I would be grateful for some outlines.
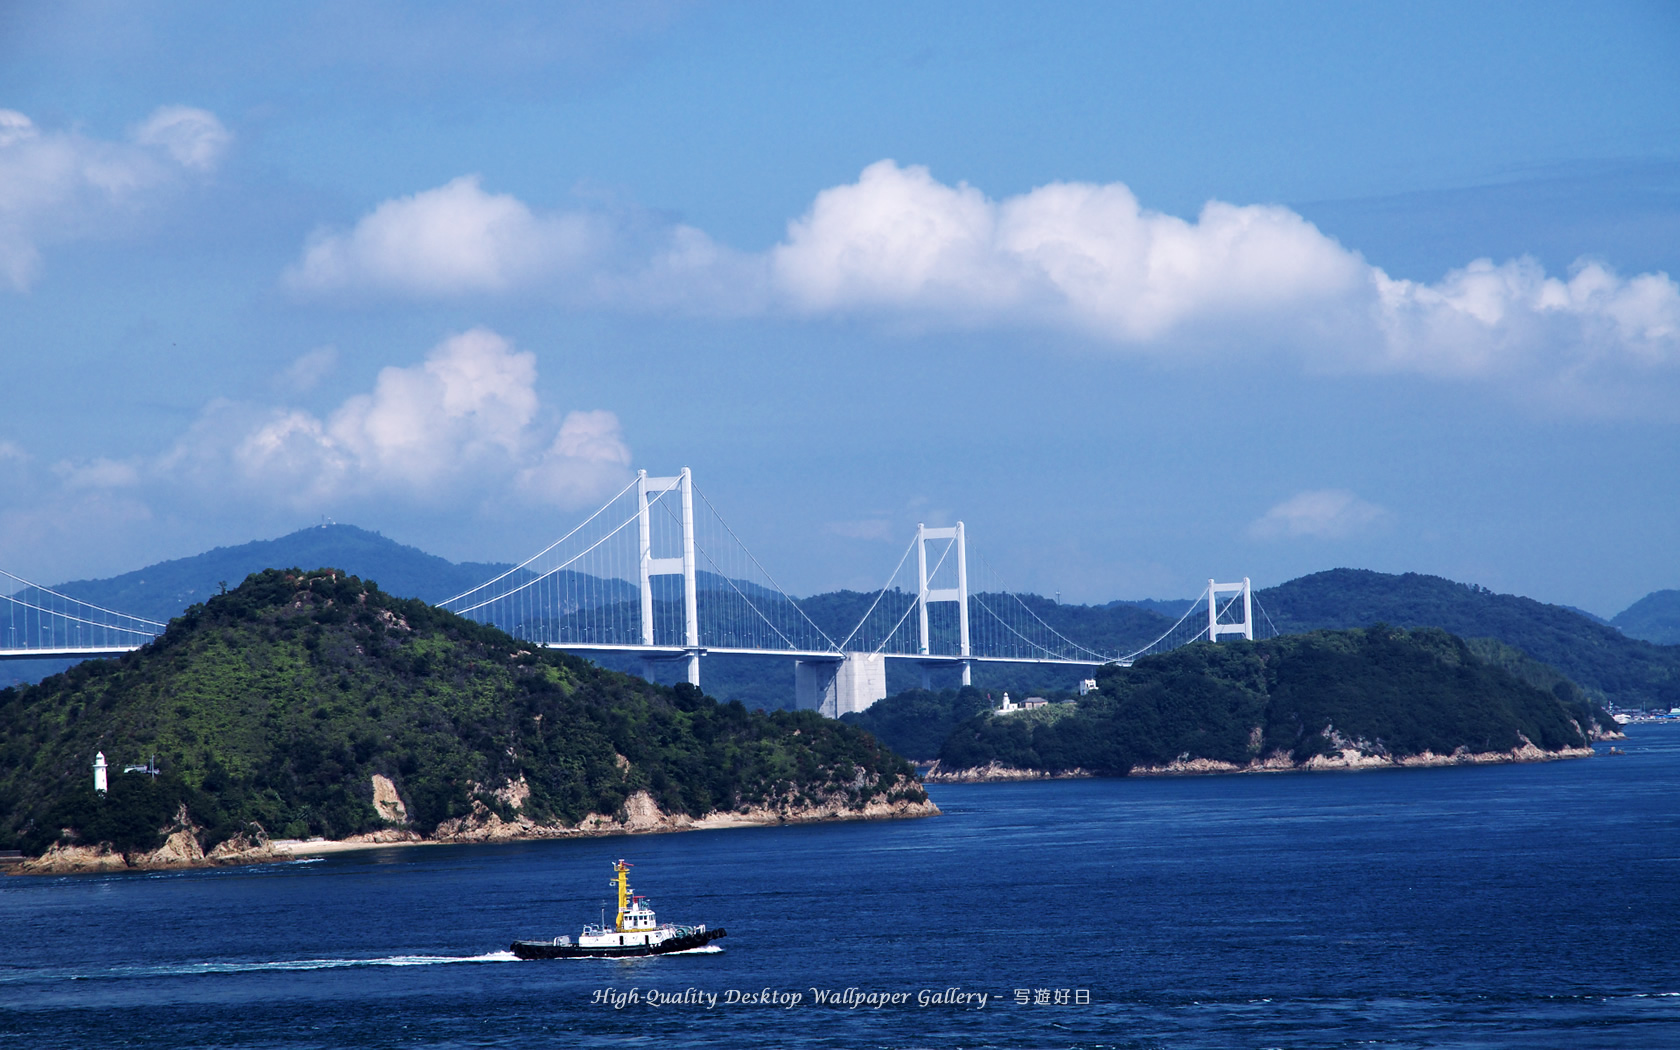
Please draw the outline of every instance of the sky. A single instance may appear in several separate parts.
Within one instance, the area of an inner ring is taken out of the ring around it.
[[[634,475],[692,467],[698,487],[783,585],[799,594],[884,583],[916,527],[964,521],[970,546],[1007,585],[1082,602],[1194,596],[1211,576],[1268,585],[1336,566],[1430,573],[1609,615],[1680,578],[1680,10],[1661,2],[1490,3],[644,3],[0,4],[0,568],[42,582],[102,576],[331,520],[353,523],[455,560],[516,561],[568,530]]]

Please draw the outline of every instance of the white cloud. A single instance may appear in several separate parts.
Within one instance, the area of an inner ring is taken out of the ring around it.
[[[608,410],[568,412],[553,442],[534,463],[520,470],[517,481],[521,490],[543,502],[564,506],[577,506],[609,493],[621,485],[630,464],[630,453],[622,438],[617,416]]]
[[[1548,276],[1534,260],[1476,261],[1430,285],[1391,278],[1287,208],[1208,202],[1194,223],[1143,209],[1123,184],[1055,183],[997,202],[970,187],[939,184],[926,169],[882,161],[867,168],[856,183],[824,190],[771,253],[780,300],[805,314],[893,313],[953,324],[1045,325],[1079,331],[1125,351],[1164,354],[1289,348],[1317,367],[1501,380],[1576,393],[1680,366],[1680,286],[1662,272],[1622,278],[1601,263],[1580,261],[1566,280]]]
[[[515,351],[497,334],[481,327],[443,340],[419,366],[383,368],[372,391],[350,397],[325,418],[297,409],[272,409],[262,423],[246,428],[231,444],[231,467],[245,485],[284,492],[288,501],[303,506],[348,496],[381,493],[425,501],[450,500],[491,485],[515,490],[538,502],[571,506],[608,493],[624,482],[630,458],[616,416],[606,411],[571,412],[554,425],[538,400],[535,355]],[[176,457],[183,465],[196,461],[199,448],[221,446],[226,424],[210,423],[202,434],[184,441]],[[220,410],[206,414],[210,420],[227,414]]]
[[[857,183],[821,191],[808,214],[790,224],[787,239],[772,251],[778,287],[794,308],[812,313],[891,308],[958,321],[1046,322],[1080,328],[1117,341],[1146,343],[1208,314],[1279,313],[1345,294],[1361,285],[1361,263],[1288,209],[1208,204],[1197,223],[1143,210],[1126,186],[1057,183],[1002,202],[992,202],[970,186],[943,186],[925,169],[881,161],[865,169]]]
[[[136,487],[141,481],[140,470],[134,462],[99,457],[91,461],[79,464],[66,461],[56,464],[54,469],[67,489],[109,490]]]
[[[1302,492],[1274,506],[1248,527],[1251,537],[1265,540],[1290,538],[1343,539],[1363,533],[1382,524],[1392,516],[1385,508],[1363,500],[1347,490],[1313,490]]]
[[[179,165],[202,172],[212,170],[231,141],[231,135],[214,116],[205,110],[178,105],[160,107],[134,130],[132,138],[138,145],[162,148],[170,154]]]
[[[316,231],[299,262],[286,272],[286,281],[296,289],[315,292],[362,288],[420,294],[452,294],[505,290],[530,284],[538,275],[560,273],[588,256],[605,235],[590,217],[576,212],[540,217],[511,195],[485,193],[477,175],[467,175],[438,188],[382,203],[347,232]]]
[[[297,391],[304,392],[314,389],[324,378],[336,369],[339,357],[336,346],[326,345],[311,349],[298,357],[284,370],[280,377],[288,386]]]
[[[218,514],[373,510],[382,515],[411,512],[438,517],[506,516],[511,506],[523,512],[534,506],[574,509],[608,497],[628,481],[631,456],[615,413],[599,409],[559,413],[541,403],[534,354],[517,351],[493,331],[477,328],[445,338],[417,365],[381,369],[370,391],[350,396],[324,416],[292,407],[213,401],[164,454],[39,465],[15,444],[0,442],[0,470],[17,505],[0,536],[34,530],[39,516],[22,508],[108,507],[114,523],[149,518],[151,503]]]
[[[27,292],[40,272],[42,243],[100,234],[114,214],[134,210],[190,172],[202,174],[212,169],[232,138],[214,115],[204,110],[168,105],[157,110],[132,131],[129,142],[95,140],[75,132],[43,131],[23,113],[0,109],[0,283]]]
[[[475,175],[378,206],[346,233],[318,232],[285,279],[311,293],[366,289],[401,295],[543,292],[577,304],[723,315],[782,314],[812,318],[862,316],[951,327],[1010,326],[1068,331],[1118,352],[1166,357],[1289,354],[1318,370],[1411,373],[1444,379],[1490,381],[1597,411],[1665,401],[1652,379],[1672,393],[1680,374],[1680,285],[1662,272],[1624,278],[1602,263],[1583,260],[1565,277],[1551,277],[1532,259],[1475,261],[1432,284],[1393,279],[1286,207],[1208,202],[1193,222],[1143,208],[1124,184],[1055,183],[997,201],[966,184],[942,184],[925,168],[883,160],[867,167],[855,182],[822,190],[780,243],[758,254],[722,246],[702,231],[643,213],[535,212],[512,196],[485,193]]]

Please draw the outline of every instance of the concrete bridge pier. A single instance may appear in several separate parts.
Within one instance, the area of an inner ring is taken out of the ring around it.
[[[795,660],[796,708],[816,710],[828,717],[836,718],[843,714],[862,711],[886,696],[885,657],[876,653],[848,653],[827,657],[802,657]]]
[[[654,666],[659,663],[681,660],[685,665],[685,680],[696,687],[700,687],[700,660],[702,653],[698,650],[692,650],[680,655],[643,656],[641,660],[641,677],[649,681],[655,681]]]

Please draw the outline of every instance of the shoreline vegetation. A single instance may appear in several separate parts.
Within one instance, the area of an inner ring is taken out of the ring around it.
[[[1298,764],[1284,754],[1240,764],[1204,758],[1181,758],[1162,766],[1132,768],[1126,775],[1138,777],[1161,777],[1230,774],[1267,774],[1369,771],[1475,765],[1534,763],[1593,757],[1597,752],[1590,746],[1547,751],[1530,744],[1508,751],[1478,752],[1460,751],[1445,755],[1428,752],[1400,757],[1365,753],[1351,747],[1334,756],[1318,755]],[[1049,771],[1006,766],[994,761],[984,766],[943,771],[937,758],[922,775],[926,783],[982,783],[1053,779],[1073,779],[1115,775],[1078,769]],[[1594,737],[1602,740],[1623,739],[1622,733]]]
[[[32,686],[0,690],[0,847],[35,859],[6,867],[19,872],[156,869],[265,862],[302,854],[418,842],[502,841],[832,820],[936,815],[911,765],[860,730],[807,711],[751,711],[738,702],[720,703],[687,683],[667,688],[529,643],[338,571],[265,570],[175,619],[155,642],[115,660],[90,660]],[[111,773],[95,782],[95,755],[106,756]]]
[[[1095,690],[1076,699],[999,711],[988,696],[972,688],[941,693],[909,691],[846,718],[905,755],[938,756],[923,778],[929,783],[1089,775],[1115,776],[1371,769],[1547,760],[1590,755],[1592,741],[1622,738],[1611,714],[1561,674],[1489,639],[1467,642],[1439,629],[1403,629],[1380,624],[1371,628],[1314,632],[1255,642],[1200,643],[1096,673]]]

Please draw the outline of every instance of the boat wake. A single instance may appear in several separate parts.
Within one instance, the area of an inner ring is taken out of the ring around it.
[[[211,962],[145,967],[126,967],[107,971],[101,976],[120,977],[149,977],[219,975],[281,971],[303,971],[379,967],[400,967],[468,963],[510,962],[517,960],[512,952],[505,950],[470,956],[401,955],[370,958]]]

